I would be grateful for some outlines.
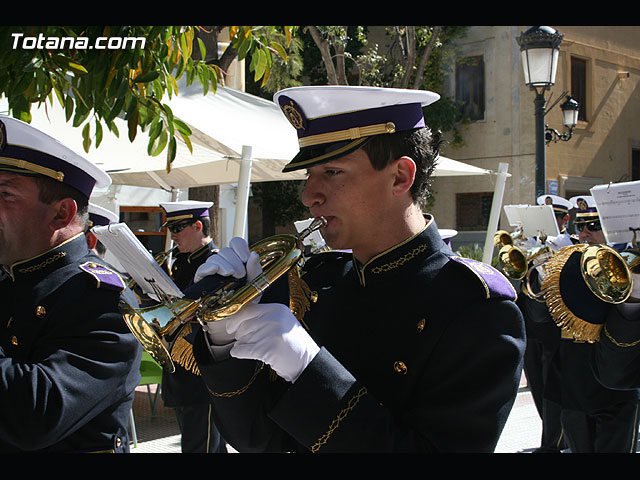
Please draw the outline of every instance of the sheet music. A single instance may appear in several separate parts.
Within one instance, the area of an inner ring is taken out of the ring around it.
[[[105,226],[98,226],[91,229],[96,236],[118,260],[126,271],[136,282],[145,294],[158,294],[152,285],[153,284],[168,296],[182,297],[183,294],[164,269],[163,270],[150,253],[133,233],[125,223],[118,223]]]
[[[505,205],[503,208],[508,221],[511,226],[518,226],[522,225],[522,220],[520,215],[520,211],[522,207],[526,207],[529,205]]]
[[[640,228],[640,180],[631,182],[623,182],[612,184],[594,186],[590,191],[596,204],[607,243],[627,243],[633,240],[634,232],[629,228]]]
[[[510,222],[519,222],[523,228],[523,235],[526,237],[535,237],[544,234],[549,237],[558,236],[560,233],[554,213],[553,209],[551,205],[511,205],[503,207],[506,213]]]

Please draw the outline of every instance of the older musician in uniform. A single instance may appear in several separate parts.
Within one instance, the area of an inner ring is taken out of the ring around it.
[[[214,423],[210,396],[193,360],[192,347],[188,337],[194,332],[187,332],[187,337],[181,339],[174,349],[177,356],[184,360],[174,362],[175,370],[172,374],[163,369],[162,390],[162,397],[165,405],[174,409],[181,433],[181,452],[186,453],[227,453],[226,444]],[[210,236],[210,220],[209,209],[213,206],[212,202],[187,200],[176,202],[164,202],[160,204],[166,215],[166,221],[162,226],[169,230],[172,241],[177,245],[177,253],[170,267],[171,275],[177,286],[183,291],[193,284],[194,275],[198,267],[218,249]]]
[[[556,380],[547,381],[549,376],[557,373],[549,367],[560,341],[560,330],[553,321],[545,304],[528,296],[521,291],[516,302],[523,314],[527,335],[527,346],[524,359],[524,371],[538,412],[542,421],[541,445],[533,451],[537,453],[560,453],[565,447],[560,417],[560,392],[555,389],[562,383]],[[545,244],[554,252],[565,246],[572,245],[574,241],[566,229],[570,216],[571,202],[563,197],[551,194],[544,194],[537,198],[537,205],[552,205],[560,235],[545,238]],[[542,246],[542,242],[538,237],[529,243],[530,247]],[[532,271],[531,282],[537,284],[539,269]]]
[[[252,303],[227,319],[207,324],[207,331],[197,338],[194,348],[197,362],[214,400],[216,419],[225,439],[240,452],[493,452],[519,389],[525,338],[522,316],[513,301],[516,293],[506,278],[487,264],[455,256],[440,237],[434,218],[420,210],[438,156],[438,141],[424,122],[422,110],[439,96],[427,91],[327,86],[287,89],[276,94],[275,100],[297,131],[301,150],[283,171],[306,170],[308,178],[301,198],[313,216],[327,219],[321,233],[330,247],[352,252],[332,251],[314,255],[306,261],[299,281],[288,284],[290,295],[279,297],[278,285],[263,292],[260,303]],[[257,257],[240,238],[200,267],[198,275],[225,274],[252,279],[263,270]]]
[[[596,303],[596,297],[590,294],[577,268],[572,273],[568,260],[559,283],[559,296],[561,309],[570,314],[572,328],[562,328],[562,340],[553,360],[553,368],[557,371],[560,384],[557,388],[561,393],[562,412],[561,417],[567,445],[572,453],[630,453],[636,450],[638,423],[638,390],[616,390],[604,387],[596,377],[591,367],[591,360],[598,343],[597,338],[590,341],[575,335],[571,330],[578,331],[579,326],[603,324],[603,311]],[[575,223],[581,242],[593,245],[606,244],[597,208],[592,196],[577,196],[570,199],[575,209]]]
[[[0,281],[0,409],[2,417],[0,432],[0,452],[129,452],[128,426],[135,389],[140,379],[139,367],[141,347],[128,329],[119,311],[118,304],[125,286],[119,275],[88,248],[84,233],[86,223],[88,200],[94,186],[109,186],[110,178],[87,160],[52,138],[27,124],[12,118],[1,116],[0,121],[0,261],[5,276]]]

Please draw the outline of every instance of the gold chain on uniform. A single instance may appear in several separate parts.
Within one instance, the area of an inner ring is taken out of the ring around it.
[[[207,386],[207,390],[215,397],[228,398],[244,393],[251,385],[255,380],[263,368],[265,363],[261,363],[259,368],[255,372],[252,377],[249,381],[247,385],[235,391],[231,392],[218,393],[214,392]]]
[[[38,264],[29,267],[18,269],[18,272],[23,273],[30,273],[38,270],[47,266],[65,256],[66,256],[66,252],[59,252]]]
[[[622,348],[631,347],[638,345],[640,343],[640,339],[630,343],[620,342],[619,342],[612,337],[609,332],[605,323],[604,330],[605,334],[610,341],[617,346]]]
[[[377,274],[391,270],[398,267],[411,260],[418,255],[423,252],[427,249],[427,244],[423,244],[416,247],[411,251],[394,261],[371,269],[372,273]]]
[[[350,399],[346,408],[341,411],[338,415],[332,422],[327,432],[319,438],[315,444],[311,448],[312,453],[316,453],[328,440],[334,431],[339,427],[340,423],[353,409],[359,401],[367,392],[366,387],[362,387],[355,396]]]

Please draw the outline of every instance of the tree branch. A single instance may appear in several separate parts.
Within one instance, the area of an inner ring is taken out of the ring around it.
[[[428,60],[432,52],[436,42],[439,35],[442,30],[442,26],[434,26],[430,39],[420,59],[413,85],[413,89],[419,89],[424,77],[424,73],[426,66]]]
[[[336,70],[333,63],[328,42],[322,38],[321,34],[315,26],[304,26],[309,31],[321,54],[327,73],[328,84],[337,85],[338,81]]]

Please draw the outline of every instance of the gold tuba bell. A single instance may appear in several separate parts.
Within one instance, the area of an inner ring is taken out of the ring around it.
[[[192,322],[198,322],[202,325],[220,320],[234,314],[264,292],[269,286],[286,273],[297,269],[303,255],[302,239],[326,224],[326,220],[321,217],[316,219],[304,230],[297,235],[288,234],[276,235],[263,240],[251,246],[250,250],[259,254],[263,272],[249,283],[230,277],[221,277],[216,290],[211,293],[205,294],[198,299],[164,299],[161,304],[146,308],[137,309],[124,302],[120,304],[121,312],[128,327],[147,352],[164,368],[170,372],[176,371],[172,358],[172,349],[186,326]]]
[[[542,291],[545,302],[554,321],[560,328],[571,333],[575,339],[592,343],[598,340],[604,320],[602,312],[605,304],[613,305],[625,302],[630,296],[633,285],[631,267],[637,265],[638,251],[626,250],[625,256],[605,244],[577,244],[562,248],[545,266],[545,277],[542,283]],[[583,313],[578,313],[579,308]]]

